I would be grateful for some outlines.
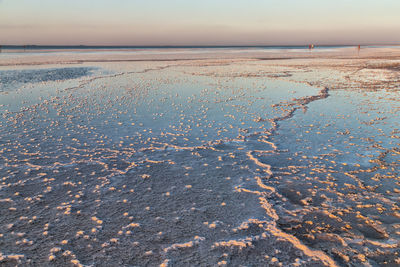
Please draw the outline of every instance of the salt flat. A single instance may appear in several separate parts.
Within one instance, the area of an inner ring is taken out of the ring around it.
[[[358,53],[354,47],[310,51],[209,50],[109,51],[61,51],[41,53],[0,53],[0,171],[2,180],[0,186],[0,260],[4,265],[49,266],[81,265],[86,266],[217,266],[398,266],[400,230],[399,128],[400,48],[365,48]]]

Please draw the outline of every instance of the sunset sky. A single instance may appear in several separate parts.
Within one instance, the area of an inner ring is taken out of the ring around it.
[[[314,43],[319,44],[379,44],[400,43],[400,0],[244,0],[75,0],[0,0],[0,44],[75,45],[290,45]]]

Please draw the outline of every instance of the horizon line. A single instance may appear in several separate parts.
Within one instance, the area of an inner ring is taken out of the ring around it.
[[[400,46],[400,43],[358,43],[336,44],[338,43],[326,44],[311,43],[303,44],[275,44],[271,45],[263,44],[245,44],[241,45],[233,44],[223,44],[214,45],[216,44],[204,45],[197,45],[193,44],[183,45],[176,44],[178,45],[113,45],[97,44],[93,45],[85,44],[77,44],[71,45],[57,44],[53,45],[47,44],[1,44],[0,42],[0,46],[5,47],[22,47],[20,48],[28,47],[38,47],[36,48],[45,47],[51,48],[68,47],[74,48],[77,47],[86,47],[91,48],[95,47],[102,48],[102,47],[106,48],[110,47],[115,48],[213,48],[240,47],[297,47],[301,47],[311,45],[322,47],[337,46],[343,46],[341,47],[350,46],[355,46],[359,45],[366,46]]]

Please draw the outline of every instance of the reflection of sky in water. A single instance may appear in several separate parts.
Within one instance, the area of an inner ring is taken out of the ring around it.
[[[378,156],[382,150],[377,147],[376,143],[386,148],[390,148],[398,145],[397,141],[390,138],[391,132],[400,126],[394,114],[398,111],[398,104],[394,101],[387,100],[394,97],[399,93],[371,92],[363,95],[361,92],[335,91],[331,91],[328,99],[315,102],[310,104],[307,113],[303,114],[299,112],[294,116],[293,120],[282,122],[281,127],[282,131],[292,125],[297,125],[298,130],[288,132],[286,138],[295,138],[301,140],[301,142],[294,143],[282,143],[283,146],[288,146],[291,151],[303,151],[311,156],[326,153],[334,153],[338,154],[336,159],[339,163],[356,164],[360,164],[364,166],[373,166],[370,160]]]
[[[204,76],[182,75],[178,72],[168,70],[155,77],[151,72],[140,74],[136,73],[96,80],[81,88],[63,91],[65,87],[72,87],[77,84],[77,80],[36,85],[29,88],[31,84],[15,93],[10,92],[2,98],[3,110],[16,111],[25,106],[34,105],[37,113],[39,121],[49,118],[62,122],[65,118],[70,126],[63,129],[47,129],[61,135],[60,130],[74,134],[72,130],[79,121],[84,121],[88,127],[95,127],[100,133],[108,136],[110,142],[117,142],[133,134],[138,138],[131,138],[130,142],[143,145],[149,138],[154,140],[155,144],[171,142],[175,145],[184,146],[195,146],[219,140],[230,140],[236,138],[240,135],[247,135],[253,132],[266,131],[270,126],[269,121],[259,121],[281,115],[281,111],[271,109],[272,104],[308,94],[310,90],[316,91],[306,86],[301,86],[294,92],[290,84],[283,82],[267,82],[256,78],[214,79]],[[24,116],[36,118],[30,109]],[[40,110],[42,106],[46,106],[45,114]],[[40,72],[46,77],[46,69]],[[39,72],[35,74],[35,79],[42,79],[37,76]],[[56,115],[56,110],[63,115]],[[89,135],[85,139],[92,139]]]

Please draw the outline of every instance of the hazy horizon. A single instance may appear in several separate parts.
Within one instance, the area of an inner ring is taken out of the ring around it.
[[[148,48],[232,48],[255,48],[272,47],[270,48],[278,47],[276,48],[285,47],[291,48],[302,47],[307,47],[311,44],[294,44],[292,45],[280,44],[262,45],[264,44],[254,45],[232,45],[228,44],[220,45],[198,45],[194,44],[182,45],[124,45],[109,45],[95,44],[91,45],[77,44],[66,45],[60,44],[51,45],[43,44],[28,44],[0,44],[1,48],[24,48],[28,49],[36,47],[40,49],[43,48],[55,49],[60,48],[72,48],[72,49],[81,47],[88,48]],[[314,48],[323,47],[343,47],[360,45],[365,47],[370,46],[383,46],[381,47],[390,46],[399,46],[400,48],[400,43],[382,43],[378,44],[368,43],[335,44],[313,44]]]
[[[392,0],[366,1],[356,0],[351,2],[344,0],[333,1],[301,0],[296,1],[286,0],[281,1],[271,0],[261,2],[256,0],[230,2],[226,0],[214,1],[208,0],[200,2],[177,0],[166,1],[156,0],[143,1],[107,0],[90,1],[86,0],[44,0],[39,4],[33,0],[0,0],[0,45],[63,45],[138,46],[238,46],[305,45],[311,43],[322,45],[351,45],[358,44],[367,45],[400,44],[400,21],[396,12],[400,9],[400,2]]]

